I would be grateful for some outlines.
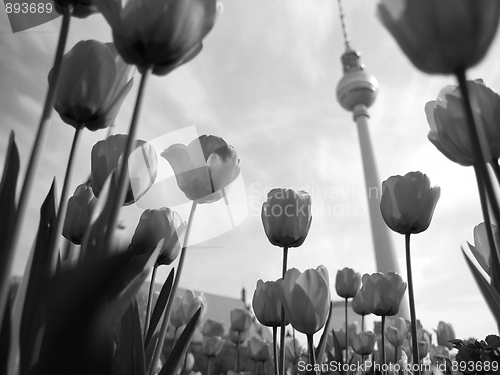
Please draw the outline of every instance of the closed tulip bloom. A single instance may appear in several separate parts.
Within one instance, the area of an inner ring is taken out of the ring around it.
[[[130,156],[128,163],[129,185],[125,202],[126,205],[134,203],[142,197],[152,186],[156,178],[158,166],[158,162],[156,153],[153,147],[148,143],[142,140],[135,141],[135,149]],[[92,148],[91,157],[91,185],[97,198],[109,174],[115,169],[120,170],[122,161],[121,160],[126,145],[127,135],[121,134],[116,134],[96,143]],[[119,173],[115,173],[115,183],[118,183]]]
[[[276,327],[280,326],[281,322],[282,303],[281,302],[281,286],[282,280],[262,282],[262,280],[258,280],[252,301],[253,310],[258,321],[262,324],[269,327]]]
[[[224,345],[225,341],[219,336],[204,336],[202,342],[202,352],[205,356],[210,357],[214,357],[218,355],[222,349]]]
[[[81,243],[89,225],[93,209],[97,201],[93,193],[92,188],[83,183],[77,187],[72,197],[68,201],[67,210],[62,233],[65,238],[76,244],[81,244]]]
[[[157,265],[170,265],[177,257],[181,248],[179,238],[184,230],[184,224],[178,214],[168,208],[163,207],[159,209],[145,210],[141,216],[138,225],[132,238],[131,245],[132,251],[138,254],[142,254],[148,252],[156,247],[161,240],[164,240],[161,250],[157,260]]]
[[[344,323],[340,329],[336,330],[335,329],[335,334],[340,347],[342,350],[346,348],[346,346],[345,321]],[[352,341],[353,337],[357,334],[359,330],[359,326],[357,322],[353,322],[355,323],[350,323],[347,328],[348,332],[348,336],[349,344],[352,345]]]
[[[451,324],[441,321],[438,323],[438,327],[436,331],[437,338],[438,344],[439,345],[447,347],[449,350],[453,349],[453,344],[448,341],[453,340],[456,338],[454,330]]]
[[[203,135],[194,140],[187,146],[180,144],[175,144],[169,147],[160,154],[169,162],[175,174],[178,186],[184,193],[188,199],[201,203],[211,203],[220,200],[223,196],[222,188],[227,190],[238,176],[240,172],[238,156],[234,148],[226,143],[221,137]]]
[[[243,344],[248,337],[249,335],[249,330],[245,331],[237,331],[235,330],[231,327],[229,331],[229,332],[228,336],[231,341],[236,344]]]
[[[440,196],[440,187],[431,187],[429,178],[424,174],[420,172],[411,172],[403,176],[392,176],[382,183],[383,188],[380,206],[382,216],[387,226],[392,230],[401,234],[416,234],[426,230],[430,224],[435,207]]]
[[[64,7],[67,6],[71,7],[72,10],[71,15],[74,17],[83,19],[93,14],[98,12],[98,10],[91,0],[54,0],[54,7],[56,11],[60,14],[64,14]]]
[[[491,251],[489,243],[487,238],[486,227],[484,223],[480,223],[479,225],[475,227],[473,231],[474,241],[474,245],[468,244],[469,248],[479,264],[487,274],[491,276],[490,272],[491,256]],[[491,226],[495,244],[498,247],[500,244],[500,232],[497,226],[491,224]]]
[[[329,312],[329,288],[324,278],[319,272],[314,269],[309,269],[302,273],[298,270],[293,268],[286,271],[282,286],[282,295],[281,299],[285,310],[286,315],[291,325],[298,331],[307,335],[312,335],[324,326]]]
[[[300,358],[301,352],[302,347],[299,340],[295,338],[291,337],[287,337],[285,343],[285,358],[291,362],[294,363]]]
[[[224,327],[222,323],[214,320],[212,319],[207,319],[204,323],[202,330],[202,334],[205,336],[218,336],[222,337],[224,334]]]
[[[252,323],[253,319],[251,314],[248,310],[244,309],[235,309],[230,312],[231,326],[231,330],[238,332],[243,332],[248,331]]]
[[[170,319],[170,323],[176,328],[178,328],[182,326],[187,323],[184,320],[184,316],[182,306],[182,302],[183,298],[180,296],[175,296],[173,303],[172,308]]]
[[[378,6],[378,13],[382,22],[395,39],[400,47],[414,65],[421,71],[432,74],[453,74],[460,70],[464,70],[475,65],[483,59],[496,33],[500,11],[500,3],[495,0],[480,0],[472,2],[468,0],[423,0],[419,1],[403,0],[382,0]]]
[[[126,62],[136,65],[142,71],[149,67],[153,67],[153,73],[157,75],[165,75],[196,56],[202,48],[202,40],[212,28],[216,19],[216,0],[155,0],[147,1],[133,0],[126,2],[118,0],[93,0],[111,27],[113,34],[113,38],[118,50]]]
[[[359,315],[363,316],[367,315],[372,313],[371,312],[370,307],[367,305],[365,296],[366,292],[362,289],[359,289],[352,301],[351,308],[352,306],[353,311]]]
[[[368,355],[372,353],[376,342],[376,335],[372,332],[366,331],[358,333],[353,336],[351,342],[352,347],[355,352],[360,355]]]
[[[447,361],[445,360],[450,360],[450,356],[449,349],[446,347],[441,345],[435,346],[436,345],[431,345],[430,349],[429,354],[432,364],[437,365],[444,365]]]
[[[206,306],[207,304],[205,296],[202,292],[197,297],[192,290],[186,290],[183,296],[182,302],[182,306],[184,322],[187,324],[192,318],[200,307],[201,309],[200,322],[206,310]]]
[[[250,341],[249,339],[248,345],[250,356],[253,360],[258,361],[264,362],[269,360],[272,356],[273,351],[272,344],[273,343],[253,337]]]
[[[64,122],[78,129],[85,127],[92,131],[106,128],[113,124],[123,102],[133,83],[133,67],[128,65],[121,59],[112,43],[103,43],[93,40],[79,41],[69,52],[64,55],[61,67],[60,80],[54,104],[54,108]]]
[[[378,272],[370,275],[366,273],[363,277],[363,288],[366,293],[367,305],[369,306],[372,313],[378,316],[389,316],[396,315],[399,311],[403,296],[406,290],[407,284],[404,282],[399,274],[394,272],[382,273]]]
[[[338,295],[343,298],[351,298],[355,297],[359,289],[361,281],[361,275],[350,268],[345,268],[337,272],[335,287]]]
[[[385,329],[385,333],[386,337],[391,344],[396,347],[403,345],[407,335],[408,329],[406,322],[403,318],[399,317],[385,321],[387,324]]]
[[[270,191],[267,196],[267,200],[262,207],[261,216],[265,232],[272,245],[283,247],[297,247],[303,244],[308,234],[312,219],[311,210],[311,199],[310,194],[302,190],[298,191],[291,189],[276,188]]]

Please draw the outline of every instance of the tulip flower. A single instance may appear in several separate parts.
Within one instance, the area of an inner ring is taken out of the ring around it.
[[[262,282],[262,280],[258,280],[252,301],[253,310],[258,321],[262,324],[269,327],[278,327],[281,323],[282,304],[280,299],[281,297],[281,286],[282,280]]]
[[[249,336],[249,330],[240,332],[230,328],[228,335],[229,339],[238,346],[239,344],[243,344],[247,339]]]
[[[175,144],[169,147],[160,154],[169,162],[176,175],[177,183],[188,199],[201,203],[210,203],[215,202],[222,198],[224,193],[222,189],[229,189],[230,185],[238,176],[240,172],[238,156],[234,148],[226,143],[221,137],[203,135],[194,140],[187,146],[180,144]]]
[[[487,238],[486,227],[484,223],[480,223],[479,225],[475,227],[473,231],[474,241],[474,245],[468,244],[469,248],[479,264],[487,274],[491,276],[490,263],[491,265],[491,250]],[[498,247],[500,244],[500,232],[497,226],[491,224],[495,245]]]
[[[54,0],[54,7],[56,11],[60,14],[64,14],[64,7],[67,6],[71,7],[72,11],[71,10],[71,15],[77,18],[81,18],[82,19],[87,17],[97,12],[98,12],[97,8],[91,0]]]
[[[157,265],[170,265],[177,257],[180,251],[181,246],[179,242],[179,238],[184,230],[184,225],[179,215],[174,211],[172,211],[168,208],[164,208],[150,210],[150,209],[145,210],[141,216],[138,225],[132,238],[131,245],[132,251],[140,254],[148,252],[156,247],[160,240],[164,240],[163,245],[157,260]]]
[[[365,292],[363,289],[359,289],[355,297],[353,298],[351,306],[354,312],[363,317],[366,315],[371,314],[371,312],[370,308],[367,304],[366,301]]]
[[[194,0],[190,1],[180,0],[154,0],[148,1],[132,0],[124,3],[119,0],[94,0],[97,7],[111,27],[113,34],[113,39],[119,52],[127,63],[135,65],[142,71],[150,67],[155,75],[165,75],[184,63],[194,58],[200,51],[202,47],[202,40],[212,28],[215,22],[217,13],[216,0]]]
[[[288,319],[292,326],[298,331],[311,336],[324,326],[329,312],[329,288],[324,278],[319,272],[314,269],[309,269],[302,273],[298,270],[293,268],[286,271],[282,287],[282,294],[281,299]]]
[[[170,322],[175,329],[177,330],[177,329],[185,324],[182,306],[182,302],[183,300],[182,296],[175,296],[173,303],[172,312],[170,318]]]
[[[302,347],[298,339],[290,337],[285,341],[285,347],[286,359],[290,361],[291,363],[295,364],[298,360],[300,357],[302,351]]]
[[[445,346],[440,345],[436,346],[435,345],[431,345],[429,353],[430,358],[433,365],[439,365],[444,366],[444,364],[448,361],[446,360],[450,360],[450,356],[449,349]]]
[[[230,312],[231,324],[231,330],[241,333],[242,332],[248,331],[253,321],[251,313],[245,309],[235,309]]]
[[[283,247],[297,247],[303,244],[308,234],[312,219],[311,212],[311,198],[308,192],[298,190],[277,188],[270,191],[267,196],[267,201],[263,203],[261,216],[266,235],[271,243],[276,246]]]
[[[83,183],[77,187],[73,195],[68,202],[67,210],[62,233],[65,238],[76,244],[81,244],[90,222],[92,212],[97,201],[93,193],[92,188]]]
[[[345,268],[337,272],[335,287],[338,295],[343,298],[351,298],[355,297],[359,289],[361,281],[361,275],[350,268]]]
[[[352,338],[357,334],[359,330],[359,326],[357,322],[347,324],[347,333],[345,327],[345,321],[344,324],[340,329],[335,330],[335,334],[337,338],[339,345],[340,349],[343,350],[345,349],[352,344]],[[347,339],[348,341],[345,340]]]
[[[126,197],[125,204],[131,204],[140,199],[151,187],[156,179],[157,171],[157,156],[153,147],[145,141],[136,140],[136,150],[131,154],[128,164],[128,172],[130,181],[128,191]],[[125,148],[128,135],[118,134],[110,136],[106,139],[98,142],[93,146],[91,154],[91,187],[93,188],[94,194],[98,197],[103,186],[109,174],[116,168],[121,169],[121,156]],[[115,173],[115,183],[118,182],[119,173]]]
[[[224,345],[225,341],[219,336],[204,336],[202,342],[202,353],[206,356],[210,357],[214,357],[218,355],[222,349]]]
[[[454,340],[456,338],[454,330],[451,324],[441,321],[438,323],[438,327],[436,331],[435,330],[437,337],[438,345],[440,345],[446,347],[450,350],[453,349],[453,345],[450,341],[450,340]]]
[[[105,44],[94,40],[79,41],[69,52],[64,55],[61,68],[61,77],[55,100],[54,107],[64,122],[78,129],[85,127],[92,131],[106,128],[113,124],[123,102],[133,83],[133,67],[128,65],[121,59],[112,43]]]
[[[183,316],[185,324],[189,323],[189,322],[201,306],[201,309],[200,322],[206,310],[207,304],[205,296],[202,292],[197,297],[192,290],[186,290],[183,296],[182,303]]]
[[[394,272],[389,272],[385,274],[379,272],[370,275],[366,273],[363,277],[363,288],[365,292],[366,302],[372,313],[378,316],[390,316],[395,315],[399,312],[401,301],[406,290],[407,284],[402,279],[400,275]]]
[[[464,70],[475,65],[483,59],[496,33],[500,14],[500,3],[494,0],[480,0],[472,2],[468,0],[424,0],[420,1],[402,0],[382,0],[378,6],[378,13],[382,22],[395,39],[400,47],[410,60],[419,70],[431,74],[450,74],[455,73],[459,70]]]
[[[435,207],[440,196],[440,187],[431,187],[429,178],[420,172],[411,172],[403,176],[393,176],[383,182],[382,187],[383,188],[380,206],[382,216],[385,222],[390,229],[401,234],[415,234],[424,231],[429,227]]]
[[[464,102],[460,88],[456,86],[445,86],[438,94],[436,101],[431,101],[426,104],[425,110],[430,128],[428,138],[447,158],[463,166],[469,166],[481,162],[476,157],[470,137],[469,126],[464,109]],[[496,120],[500,115],[500,96],[484,84],[482,80],[467,81],[467,85],[473,110],[481,121],[489,147],[487,162],[496,161],[500,156],[500,133]]]
[[[372,354],[376,340],[376,335],[372,332],[367,331],[363,331],[354,335],[351,340],[353,350],[358,354],[362,356]]]
[[[207,337],[218,336],[222,337],[224,334],[224,328],[223,324],[219,322],[212,319],[207,319],[204,324],[202,330],[202,334]]]
[[[431,336],[428,332],[421,328],[418,328],[417,331],[418,354],[418,359],[419,361],[425,357],[429,352],[431,345]],[[413,343],[413,340],[410,340],[410,344],[412,347]]]
[[[248,345],[250,356],[253,360],[263,362],[268,361],[272,356],[273,351],[271,343],[267,341],[259,339],[255,337],[248,341]]]
[[[402,317],[398,317],[387,321],[389,324],[385,328],[385,334],[389,342],[396,348],[403,345],[407,335],[408,329],[405,319],[401,318]]]

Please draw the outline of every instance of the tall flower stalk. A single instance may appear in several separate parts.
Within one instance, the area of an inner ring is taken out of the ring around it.
[[[411,323],[412,350],[413,354],[413,363],[417,364],[419,359],[418,346],[416,320],[417,322],[416,314],[412,276],[411,258],[410,251],[410,232],[405,235],[405,249],[406,255],[407,277],[409,298],[409,302]],[[382,334],[384,338],[384,326],[382,323]],[[420,374],[420,368],[418,368],[418,374]],[[384,322],[384,320],[381,321]],[[385,363],[385,357],[384,360]]]

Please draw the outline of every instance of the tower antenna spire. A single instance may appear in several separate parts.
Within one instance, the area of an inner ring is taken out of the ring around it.
[[[339,13],[342,29],[343,34],[344,38],[344,42],[347,50],[349,50],[351,49],[350,44],[349,35],[348,37],[347,29],[344,18],[345,18],[344,12],[343,11],[342,2],[341,0],[337,0],[338,3]]]

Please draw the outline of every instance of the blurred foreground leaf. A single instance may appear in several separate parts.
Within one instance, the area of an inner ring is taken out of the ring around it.
[[[134,299],[122,318],[120,330],[119,355],[120,371],[120,375],[145,375],[146,371],[144,350],[142,333],[137,299]]]

